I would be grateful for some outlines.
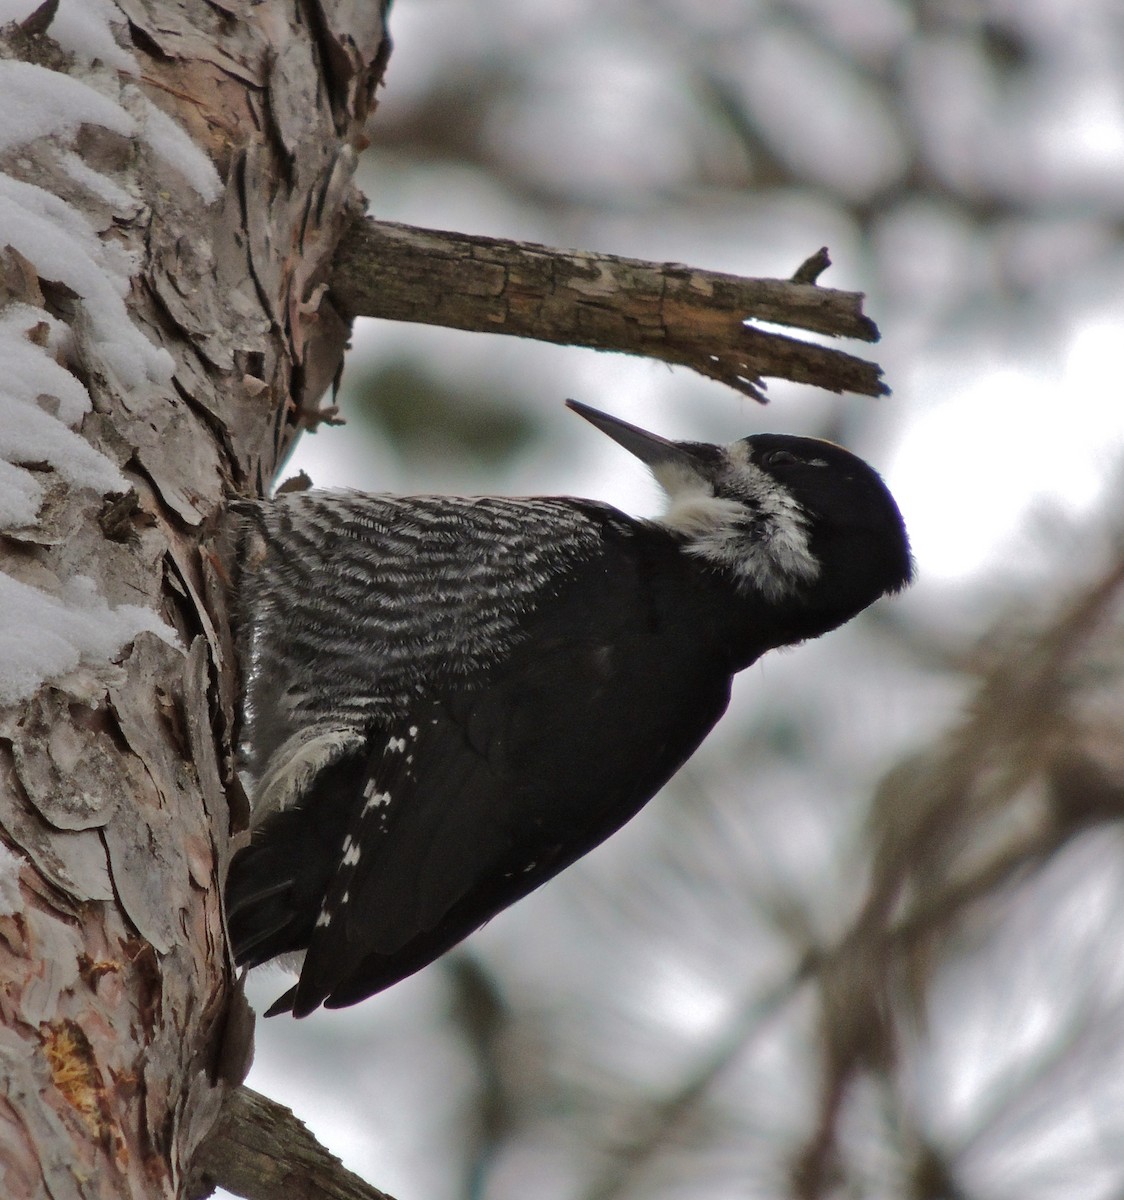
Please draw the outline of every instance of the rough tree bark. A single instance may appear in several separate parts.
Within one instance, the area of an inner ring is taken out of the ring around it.
[[[5,117],[0,126],[0,230],[5,368],[0,473],[3,567],[0,744],[0,1192],[6,1197],[145,1197],[183,1195],[193,1153],[220,1110],[230,980],[218,896],[230,830],[229,720],[234,698],[233,667],[211,597],[221,582],[201,544],[226,495],[261,488],[310,407],[338,372],[347,330],[320,288],[354,193],[349,179],[388,49],[380,4],[329,0],[136,0],[30,3],[18,24],[3,29],[0,75]]]
[[[352,314],[410,317],[408,287],[419,283],[442,298],[483,289],[483,311],[447,323],[642,353],[689,365],[752,394],[764,373],[874,393],[882,389],[875,365],[746,326],[749,317],[873,341],[860,298],[812,286],[827,260],[814,255],[791,281],[747,281],[689,270],[397,228],[397,248],[438,245],[435,259],[408,267],[372,235],[350,179],[390,46],[377,0],[44,0],[3,0],[0,56],[0,357],[0,926],[0,1195],[58,1200],[203,1194],[218,1179],[251,1196],[375,1195],[296,1136],[274,1137],[286,1114],[238,1088],[248,1055],[225,945],[219,898],[231,833],[246,817],[230,758],[238,679],[225,623],[224,569],[208,544],[227,496],[265,490],[281,457],[339,372]],[[293,1160],[271,1170],[287,1145]]]

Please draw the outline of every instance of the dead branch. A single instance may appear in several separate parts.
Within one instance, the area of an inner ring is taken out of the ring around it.
[[[764,377],[782,378],[831,390],[875,396],[888,393],[879,365],[839,350],[754,326],[755,320],[829,336],[877,341],[878,327],[862,313],[863,294],[823,288],[813,282],[829,263],[826,250],[817,251],[787,280],[747,278],[670,263],[658,263],[486,237],[417,228],[369,219],[354,222],[339,244],[330,285],[335,304],[346,313],[510,335],[641,356],[688,367],[764,403]]]
[[[288,1108],[244,1086],[227,1091],[219,1120],[195,1154],[191,1200],[201,1200],[219,1186],[247,1200],[394,1200],[345,1168]]]

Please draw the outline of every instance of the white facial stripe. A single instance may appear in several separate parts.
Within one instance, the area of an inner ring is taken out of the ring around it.
[[[707,494],[711,494],[711,490],[696,472],[681,462],[664,460],[653,464],[650,468],[655,479],[672,500],[684,493],[701,490]]]
[[[671,481],[672,487],[663,479],[658,479],[669,495],[669,507],[660,520],[660,524],[678,531],[692,538],[701,537],[728,527],[736,521],[745,517],[745,508],[740,502],[716,497],[711,487],[697,476],[677,471]]]
[[[667,493],[671,504],[658,523],[686,537],[685,551],[730,571],[736,579],[758,590],[769,600],[780,600],[819,575],[819,565],[809,549],[808,517],[789,491],[750,460],[747,446],[739,442],[727,448],[734,471],[729,482],[739,499],[716,497],[711,484],[677,464],[661,464],[652,471]]]

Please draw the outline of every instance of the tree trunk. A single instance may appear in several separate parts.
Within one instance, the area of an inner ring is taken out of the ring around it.
[[[348,328],[322,297],[334,244],[358,201],[350,176],[388,50],[381,5],[340,0],[47,0],[28,0],[19,22],[0,32],[0,334],[5,371],[0,381],[0,1190],[5,1197],[145,1197],[183,1194],[193,1153],[246,1062],[228,1018],[231,978],[218,901],[234,806],[243,804],[231,771],[230,734],[236,683],[225,623],[221,566],[206,546],[225,495],[260,489],[338,371]]]

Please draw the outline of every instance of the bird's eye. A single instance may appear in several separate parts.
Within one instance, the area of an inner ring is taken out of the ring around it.
[[[770,451],[763,456],[762,462],[765,467],[776,467],[794,465],[802,461],[796,455],[789,451],[781,449]]]

